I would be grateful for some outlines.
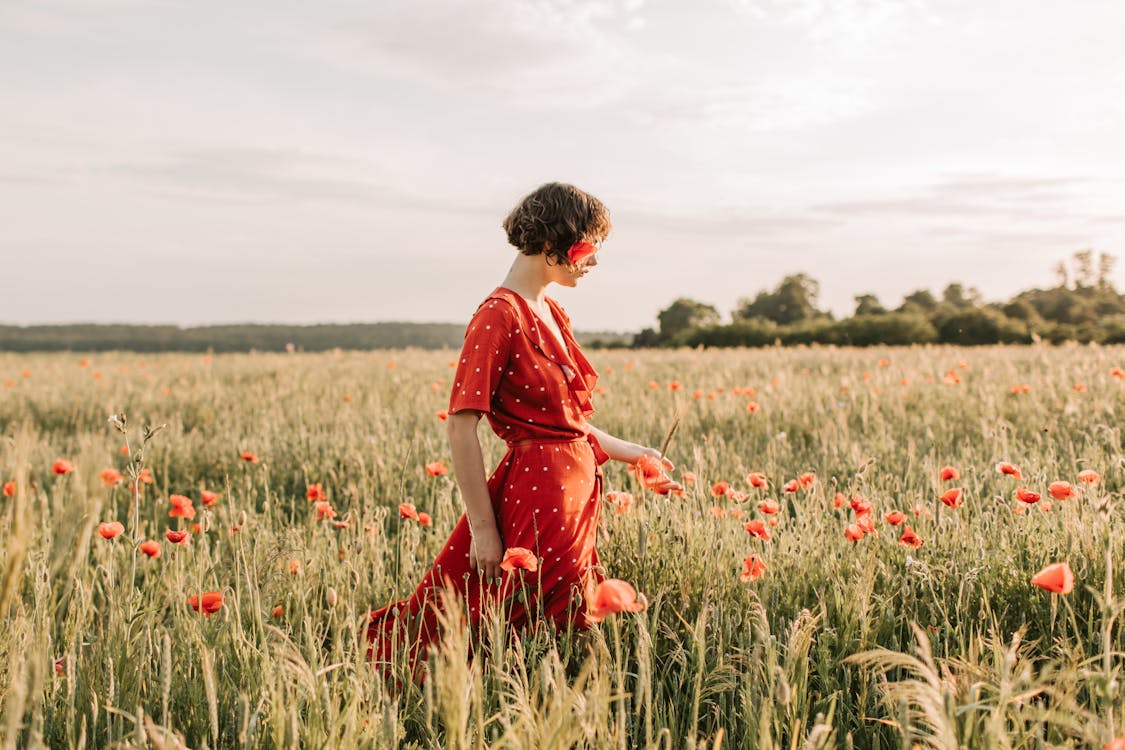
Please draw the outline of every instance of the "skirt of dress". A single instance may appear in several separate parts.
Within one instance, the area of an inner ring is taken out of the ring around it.
[[[601,473],[592,444],[585,437],[573,440],[527,440],[512,444],[487,483],[504,549],[519,546],[531,550],[539,561],[538,570],[505,572],[500,582],[484,582],[469,565],[470,534],[466,516],[461,517],[432,566],[409,598],[386,605],[370,614],[367,631],[368,659],[387,671],[405,652],[415,681],[420,679],[419,667],[428,659],[429,648],[441,639],[438,617],[442,588],[455,590],[472,629],[477,626],[483,609],[495,604],[512,630],[518,631],[533,623],[551,622],[561,630],[583,630],[592,626],[585,607],[592,589],[606,577],[597,556],[596,543],[601,510]]]

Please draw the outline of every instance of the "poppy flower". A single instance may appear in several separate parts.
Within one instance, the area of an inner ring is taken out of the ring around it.
[[[1125,379],[1125,369],[1118,367],[1114,367],[1110,372],[1111,376],[1118,379]]]
[[[165,536],[168,541],[174,544],[186,544],[190,539],[190,533],[186,530],[177,530],[169,529],[165,531]]]
[[[590,243],[582,241],[573,244],[568,250],[568,259],[571,265],[577,265],[597,251],[597,247]]]
[[[399,506],[400,517],[416,520],[418,519],[418,513],[416,507],[411,503],[401,503]]]
[[[60,458],[55,461],[52,466],[52,472],[57,475],[64,475],[73,472],[75,467],[72,462]]]
[[[6,497],[11,497],[15,495],[17,487],[15,481],[9,481],[4,483],[3,488],[3,495]]]
[[[518,568],[530,572],[535,572],[538,568],[538,559],[531,550],[521,547],[510,547],[505,550],[504,556],[500,564],[501,568],[506,571],[511,572]]]
[[[124,477],[120,472],[113,468],[109,468],[102,470],[99,474],[100,479],[101,477],[103,487],[110,487],[123,481]]]
[[[888,513],[884,516],[886,522],[892,526],[896,526],[902,523],[906,519],[906,515],[900,511],[896,510]]]
[[[1026,384],[1021,384],[1013,385],[1009,391],[1013,394],[1027,394],[1031,392],[1031,385],[1024,383]]]
[[[766,571],[766,566],[757,554],[751,554],[745,558],[744,563],[743,570],[740,577],[743,582],[747,582],[755,580],[762,577]]]
[[[796,493],[800,488],[800,484],[797,479],[793,479],[786,482],[783,486],[782,491],[786,493]]]
[[[872,504],[860,495],[856,493],[849,502],[850,506],[857,516],[861,516],[869,514],[872,512]]]
[[[133,486],[135,490],[141,484],[153,484],[154,480],[150,468],[146,467],[141,470]]]
[[[745,512],[740,508],[728,509],[727,516],[734,519],[739,520],[743,519],[745,516]]]
[[[246,451],[241,454],[241,459],[246,462],[251,463],[259,463],[260,459],[256,455],[248,451]]]
[[[764,489],[768,487],[768,481],[766,476],[761,472],[752,472],[747,475],[747,481],[752,487]]]
[[[954,481],[960,478],[959,470],[955,467],[951,466],[943,466],[940,471],[940,476],[942,481]]]
[[[1048,489],[1050,496],[1057,500],[1065,500],[1076,496],[1076,492],[1071,484],[1065,481],[1056,481],[1049,484]]]
[[[317,513],[317,520],[321,520],[335,518],[337,515],[330,502],[325,500],[315,502],[314,507]]]
[[[271,616],[276,618],[278,617],[282,617],[284,613],[284,609],[282,605],[278,605],[273,608],[271,612]]]
[[[638,458],[633,466],[638,478],[644,487],[665,495],[670,489],[683,489],[676,483],[672,483],[672,486],[661,489],[657,489],[671,482],[665,471],[662,461],[654,456],[646,454]]]
[[[1078,382],[1073,385],[1073,390],[1076,392],[1087,392],[1088,389],[1086,384],[1083,382]]]
[[[660,386],[658,382],[654,380],[649,382],[648,387],[651,390],[658,390]]]
[[[432,520],[429,514],[424,512],[419,512],[417,517],[418,522],[421,526],[430,527],[432,526]]]
[[[447,421],[449,416],[447,410],[441,410],[436,413],[437,418],[441,421]]]
[[[681,474],[681,478],[685,484],[693,484],[696,480],[696,473],[689,471],[683,471]]]
[[[728,482],[721,481],[714,484],[711,489],[711,494],[716,497],[723,496],[729,492],[730,486]]]
[[[876,532],[874,518],[870,513],[857,517],[855,524],[857,526],[866,534],[875,534]]]
[[[674,380],[669,383],[669,390],[674,391],[678,391],[682,389],[682,382]]]
[[[220,497],[219,493],[206,490],[201,490],[201,501],[204,506],[209,506],[214,504]]]
[[[963,503],[963,488],[951,488],[942,494],[940,498],[941,502],[951,508],[959,508]]]
[[[169,517],[192,519],[196,515],[192,500],[184,495],[172,494],[169,498],[173,508],[169,511]]]
[[[849,541],[856,542],[863,538],[865,532],[856,524],[850,524],[845,529],[845,536]]]
[[[761,501],[758,506],[761,513],[769,515],[777,514],[780,508],[778,503],[774,500],[768,498]]]
[[[449,470],[444,462],[437,461],[425,464],[425,469],[428,475],[432,477],[443,476],[449,474]]]
[[[721,507],[717,506],[710,506],[710,510],[712,514],[716,519],[720,519],[724,517],[724,511]]]
[[[648,603],[639,596],[631,584],[619,579],[606,579],[595,588],[590,596],[588,608],[589,619],[595,622],[599,622],[611,614],[622,612],[636,612],[644,610]]]
[[[1020,501],[1029,504],[1033,504],[1039,501],[1041,497],[1040,494],[1022,487],[1016,489],[1016,498]]]
[[[811,472],[805,472],[798,476],[797,481],[799,485],[802,489],[807,489],[815,483],[815,474]]]
[[[193,523],[191,533],[196,535],[202,533],[203,531],[202,525],[198,523]]]
[[[758,402],[754,401],[751,401],[747,403],[745,408],[747,412],[753,414],[760,410],[760,406]]]
[[[905,525],[903,534],[900,538],[900,543],[904,545],[912,546],[916,548],[921,547],[924,543],[924,542],[909,525]]]
[[[308,485],[306,491],[306,497],[309,502],[326,501],[328,496],[324,490],[321,483],[313,483],[315,484]]]
[[[219,611],[224,602],[224,597],[219,591],[203,593],[201,596],[191,596],[187,598],[187,603],[192,609],[201,613],[208,617],[212,614]]]
[[[158,558],[161,554],[161,549],[160,545],[157,541],[147,540],[138,546],[139,550],[151,558]]]
[[[1083,482],[1089,484],[1094,485],[1098,484],[1100,480],[1099,472],[1089,469],[1079,472],[1078,479]]]
[[[1069,594],[1074,588],[1074,575],[1067,562],[1061,562],[1048,565],[1032,577],[1031,583],[1052,593],[1063,594]]]
[[[770,541],[771,537],[764,521],[756,519],[748,522],[744,525],[744,529],[752,536],[760,538],[764,541]]]
[[[1022,479],[1022,474],[1020,470],[1016,465],[1006,462],[1000,462],[996,464],[995,468],[998,473],[1011,476],[1017,479]]]
[[[55,660],[53,666],[55,673],[60,676],[65,676],[66,672],[66,667],[65,656]]]
[[[124,532],[124,526],[120,522],[115,521],[111,522],[100,523],[98,527],[98,533],[107,540],[112,539],[120,535]]]
[[[695,399],[700,399],[704,397],[704,393],[701,389],[697,389],[693,391],[692,396]]]
[[[730,489],[727,494],[728,499],[735,503],[742,504],[747,498],[747,494],[739,490],[734,489]]]
[[[842,507],[847,500],[846,496],[840,492],[836,492],[833,501],[833,508],[838,509]]]
[[[294,560],[289,562],[288,566],[290,574],[295,575],[300,575],[302,571],[302,566],[299,560]]]

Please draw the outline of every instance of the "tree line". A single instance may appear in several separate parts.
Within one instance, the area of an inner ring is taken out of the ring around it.
[[[857,346],[938,343],[965,345],[1012,344],[1040,342],[1125,343],[1125,296],[1116,291],[1110,278],[1117,259],[1112,255],[1081,251],[1055,267],[1056,285],[1022,291],[1006,302],[984,302],[979,290],[956,283],[948,284],[938,297],[924,288],[910,293],[894,308],[885,307],[873,293],[856,294],[854,313],[840,320],[818,307],[819,283],[803,272],[785,277],[776,287],[739,300],[727,325],[722,323],[719,311],[712,305],[688,298],[679,298],[658,314],[659,329],[647,328],[634,337],[634,347],[703,346],[753,346],[810,344],[814,343]]]

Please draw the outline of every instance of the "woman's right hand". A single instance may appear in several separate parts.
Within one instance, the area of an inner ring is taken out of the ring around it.
[[[486,583],[491,583],[493,579],[500,580],[502,573],[500,565],[503,554],[503,545],[497,530],[493,527],[472,532],[469,556],[470,567],[483,577]]]

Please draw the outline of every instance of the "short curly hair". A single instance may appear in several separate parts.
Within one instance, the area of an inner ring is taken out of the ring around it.
[[[557,263],[568,263],[567,251],[575,243],[581,241],[596,243],[608,236],[612,226],[608,210],[598,199],[570,184],[551,182],[542,185],[521,200],[505,219],[502,225],[510,243],[526,255],[546,254]]]

